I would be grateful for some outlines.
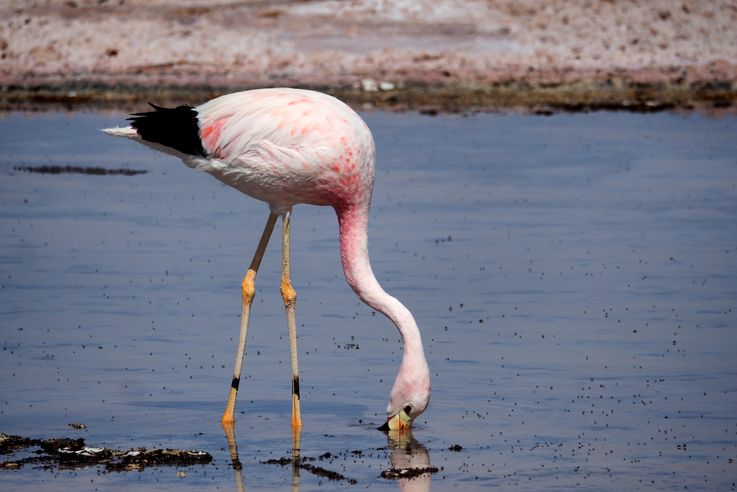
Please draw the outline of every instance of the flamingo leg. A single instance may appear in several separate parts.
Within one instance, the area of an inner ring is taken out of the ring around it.
[[[224,426],[232,426],[234,419],[234,413],[242,366],[245,353],[249,318],[251,305],[255,294],[255,278],[269,240],[272,234],[278,215],[271,212],[250,265],[242,281],[242,310],[240,331],[237,352],[235,362],[232,382],[227,401],[226,408],[221,421]]]
[[[281,292],[284,303],[288,325],[290,348],[290,353],[292,376],[292,430],[298,433],[302,425],[301,420],[299,376],[296,324],[295,314],[296,296],[296,292],[292,286],[290,278],[290,236],[291,210],[283,214],[282,245],[282,267]]]

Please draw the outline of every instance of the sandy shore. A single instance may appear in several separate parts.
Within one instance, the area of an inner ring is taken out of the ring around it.
[[[737,2],[732,0],[698,1],[690,0],[606,1],[602,0],[382,1],[243,1],[103,0],[37,1],[7,0],[0,7],[0,84],[5,104],[27,100],[137,100],[154,92],[185,98],[249,87],[283,85],[326,88],[352,99],[399,105],[432,105],[432,100],[442,99],[440,106],[526,105],[535,107],[584,106],[687,107],[693,103],[727,107],[737,99]]]

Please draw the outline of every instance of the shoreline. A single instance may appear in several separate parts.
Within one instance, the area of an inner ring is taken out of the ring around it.
[[[287,85],[326,92],[361,110],[380,109],[394,111],[418,111],[426,114],[476,112],[499,112],[510,111],[543,114],[605,110],[638,112],[673,111],[695,111],[711,114],[733,113],[737,108],[737,85],[726,81],[695,82],[678,84],[653,82],[614,84],[609,81],[546,84],[521,81],[493,84],[478,84],[459,82],[447,84],[435,84],[422,82],[393,84],[381,91],[379,82],[372,79],[364,79],[363,84],[337,85],[272,84],[271,86]],[[197,104],[225,93],[268,86],[267,84],[219,85],[199,84],[154,86],[138,84],[89,82],[81,81],[61,84],[0,85],[0,111],[29,110],[80,109],[88,108],[103,109],[119,108],[124,110],[137,108],[149,101],[164,105]]]

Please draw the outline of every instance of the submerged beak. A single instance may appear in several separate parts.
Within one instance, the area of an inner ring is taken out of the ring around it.
[[[412,421],[408,414],[403,410],[392,417],[388,418],[386,422],[378,429],[384,431],[400,431],[410,430]]]

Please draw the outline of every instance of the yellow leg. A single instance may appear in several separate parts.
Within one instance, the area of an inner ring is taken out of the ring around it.
[[[271,237],[278,215],[271,213],[268,219],[260,240],[255,254],[247,272],[242,282],[242,309],[241,322],[238,346],[234,368],[233,377],[224,414],[221,421],[223,426],[232,426],[234,419],[234,413],[242,366],[245,353],[245,349],[247,337],[250,309],[255,293],[255,278],[270,237]]]
[[[290,233],[291,211],[287,211],[283,217],[282,244],[282,269],[281,292],[285,308],[288,326],[290,349],[290,353],[292,376],[292,428],[294,432],[299,432],[302,426],[300,405],[299,370],[298,363],[297,340],[295,312],[296,298],[296,293],[292,286],[290,279]]]

